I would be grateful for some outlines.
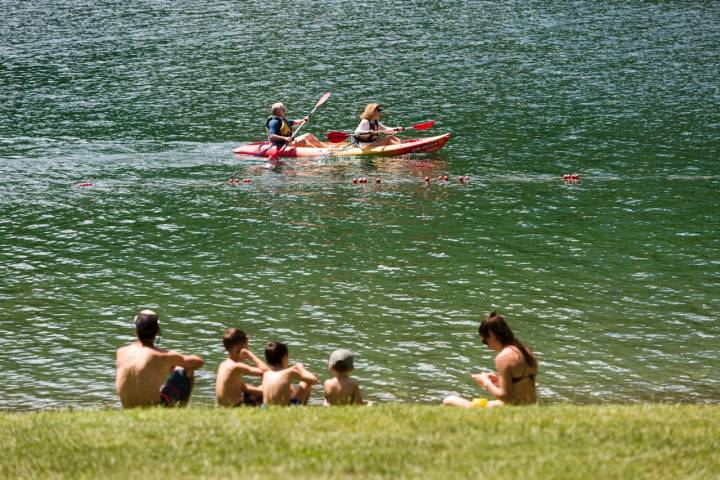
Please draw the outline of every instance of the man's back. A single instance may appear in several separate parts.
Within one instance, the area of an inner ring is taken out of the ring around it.
[[[124,407],[150,406],[160,404],[160,390],[167,376],[172,369],[172,364],[169,360],[169,352],[157,348],[142,345],[139,341],[117,349],[116,360],[117,375],[116,380],[117,392]]]

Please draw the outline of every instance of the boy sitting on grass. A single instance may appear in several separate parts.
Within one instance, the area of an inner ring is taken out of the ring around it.
[[[247,384],[243,381],[243,375],[251,375],[261,377],[265,371],[269,370],[268,366],[248,349],[248,337],[244,331],[234,328],[230,328],[225,331],[223,338],[223,343],[228,353],[228,357],[219,365],[216,380],[216,396],[218,405],[228,407],[245,405],[256,406],[262,402],[262,388]],[[245,363],[249,359],[255,366],[251,366]]]
[[[270,341],[265,348],[265,357],[271,369],[263,373],[262,388],[264,404],[284,406],[295,405],[306,405],[310,395],[312,386],[318,382],[317,377],[306,369],[302,364],[296,363],[292,367],[288,367],[289,358],[287,345],[279,342]],[[296,388],[292,385],[295,380],[301,380]]]
[[[361,397],[359,385],[354,379],[350,378],[349,373],[354,369],[353,360],[353,354],[348,350],[340,349],[333,352],[330,357],[328,363],[328,367],[335,377],[324,382],[324,390],[325,398],[324,405],[363,405],[364,403]]]

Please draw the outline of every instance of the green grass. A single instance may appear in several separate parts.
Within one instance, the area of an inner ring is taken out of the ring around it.
[[[220,409],[192,408],[181,410],[150,409],[127,411],[57,411],[0,414],[0,475],[4,478],[468,478],[635,478],[720,478],[720,407],[706,405],[558,406],[471,410],[414,405],[394,405],[365,408]]]

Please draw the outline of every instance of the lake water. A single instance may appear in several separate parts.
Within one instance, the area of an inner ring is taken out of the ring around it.
[[[478,341],[477,324],[495,307],[540,358],[539,391],[543,403],[659,401],[717,403],[720,399],[720,164],[720,3],[714,2],[462,2],[338,2],[133,2],[100,6],[90,2],[3,1],[0,34],[0,409],[118,406],[114,386],[114,351],[133,337],[132,315],[141,308],[157,308],[163,330],[159,345],[206,358],[193,398],[196,404],[213,404],[215,371],[223,356],[221,334],[229,325],[246,329],[257,354],[270,338],[288,342],[292,357],[326,378],[325,362],[333,349],[343,347],[356,351],[356,372],[365,397],[373,400],[436,403],[449,393],[475,394],[469,373],[493,367],[493,355]],[[441,152],[409,157],[302,161],[271,172],[231,154],[232,147],[261,138],[271,102],[285,101],[291,118],[306,115],[325,90],[334,94],[303,130],[321,137],[329,130],[353,129],[366,102],[382,102],[387,125],[408,125],[433,118],[438,124],[427,134],[454,133]],[[231,176],[251,179],[251,184],[227,185]],[[580,182],[563,182],[568,173],[579,173]],[[368,185],[352,185],[358,175],[370,178]],[[449,174],[449,182],[422,181]],[[458,183],[458,175],[471,175],[471,183]]]

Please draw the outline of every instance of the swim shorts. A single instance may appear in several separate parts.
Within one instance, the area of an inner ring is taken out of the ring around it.
[[[187,376],[184,369],[176,369],[171,373],[160,391],[161,401],[161,405],[168,407],[173,407],[176,403],[184,404],[189,400],[193,385],[193,378]]]
[[[262,406],[263,399],[262,394],[255,394],[247,392],[243,392],[243,400],[237,403],[236,407],[243,406],[248,406],[257,407]]]

